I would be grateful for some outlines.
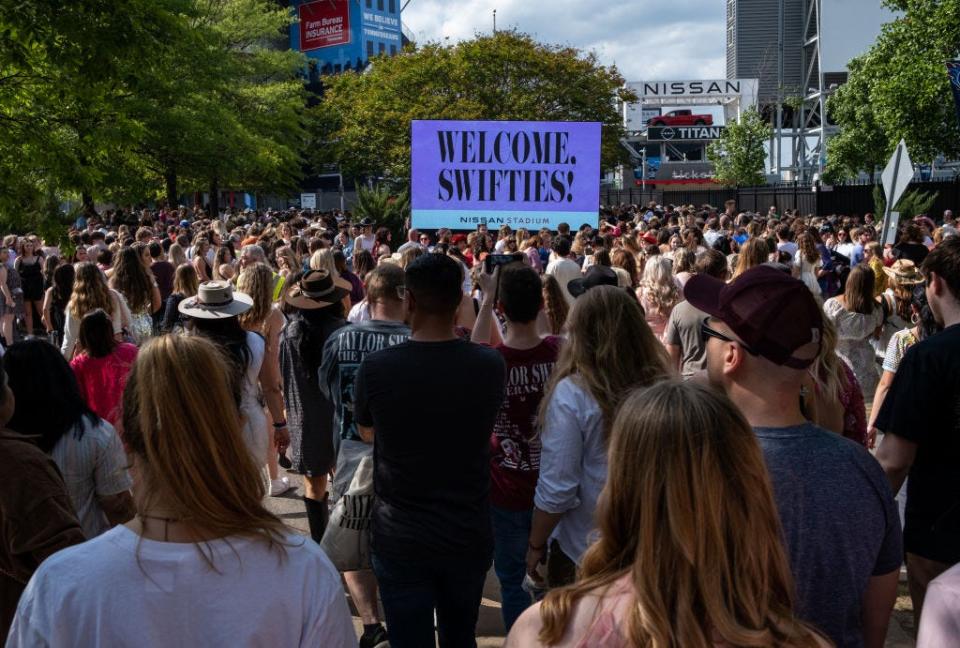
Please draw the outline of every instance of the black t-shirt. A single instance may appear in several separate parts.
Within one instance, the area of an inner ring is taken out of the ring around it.
[[[910,348],[902,359],[889,392],[884,401],[876,422],[876,427],[917,444],[917,452],[908,478],[904,544],[906,551],[931,559],[952,564],[960,561],[960,325],[954,325]]]
[[[444,342],[406,342],[365,356],[355,377],[355,421],[360,425],[374,428],[374,476],[373,547],[376,553],[397,558],[491,554],[493,545],[489,505],[489,441],[496,417],[504,398],[505,366],[502,356],[496,350],[458,339]]]

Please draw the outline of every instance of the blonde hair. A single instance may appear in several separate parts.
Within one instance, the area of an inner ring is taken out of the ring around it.
[[[671,261],[662,255],[656,255],[648,259],[644,267],[643,276],[640,286],[645,299],[659,315],[667,315],[680,299],[679,291],[673,277]]]
[[[544,624],[538,639],[545,644],[558,644],[566,630],[577,602],[589,593],[599,593],[625,575],[634,589],[635,604],[626,609],[630,645],[656,647],[711,648],[719,643],[738,646],[819,646],[816,633],[795,618],[792,609],[793,583],[766,466],[751,427],[726,396],[694,382],[668,381],[628,394],[616,418],[610,443],[607,481],[598,503],[599,539],[585,552],[578,583],[549,592],[539,610]]]
[[[613,286],[597,286],[578,297],[569,315],[566,327],[568,336],[563,345],[540,407],[540,421],[544,420],[557,385],[566,377],[574,377],[579,386],[589,392],[599,406],[604,418],[605,439],[608,437],[616,409],[629,388],[639,385],[647,386],[669,375],[666,352],[645,321],[642,309],[636,299],[624,290]]]
[[[216,537],[241,536],[262,540],[282,551],[286,525],[261,504],[266,492],[259,468],[241,434],[241,419],[231,387],[229,362],[215,344],[200,336],[167,335],[152,339],[140,351],[124,389],[122,405],[122,429],[125,443],[143,463],[139,466],[146,485],[137,492],[139,511],[146,511],[159,498],[170,510],[171,516]],[[198,540],[197,548],[212,567],[212,551]]]
[[[189,262],[183,249],[178,243],[173,243],[170,247],[168,253],[169,260],[174,266],[176,268],[189,263]]]
[[[73,288],[69,305],[69,311],[72,316],[79,321],[88,313],[98,308],[102,309],[109,314],[114,313],[114,304],[112,295],[102,272],[94,263],[84,262],[77,265]]]
[[[239,276],[237,283],[237,289],[251,297],[253,302],[252,308],[238,316],[241,327],[247,330],[257,332],[261,331],[273,307],[274,277],[272,269],[265,263],[259,262],[245,268]]]
[[[329,271],[332,277],[336,278],[340,276],[336,268],[334,260],[334,252],[333,248],[325,248],[315,251],[309,262],[309,266],[311,270],[320,270],[325,269]]]
[[[827,401],[838,401],[840,391],[848,387],[847,375],[841,366],[842,361],[836,354],[837,338],[837,330],[830,318],[824,317],[820,349],[819,353],[811,370],[811,374],[818,390],[820,397]]]

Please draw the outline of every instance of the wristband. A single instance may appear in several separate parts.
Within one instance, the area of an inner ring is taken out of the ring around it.
[[[279,421],[281,422],[277,422],[273,423],[274,430],[275,429],[281,429],[287,427],[287,422],[285,421]]]

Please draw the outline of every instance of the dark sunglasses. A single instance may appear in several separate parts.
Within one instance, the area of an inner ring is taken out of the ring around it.
[[[730,343],[734,343],[739,345],[746,351],[752,355],[757,356],[759,354],[742,341],[728,336],[713,328],[709,325],[710,317],[705,317],[701,324],[701,335],[705,338],[711,337]]]

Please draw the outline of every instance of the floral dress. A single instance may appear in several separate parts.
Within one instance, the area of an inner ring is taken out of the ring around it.
[[[849,364],[864,394],[874,395],[879,379],[879,375],[875,360],[875,352],[869,341],[883,321],[883,310],[878,305],[869,315],[848,311],[837,298],[830,298],[824,304],[825,315],[835,324],[837,331],[837,355]]]

